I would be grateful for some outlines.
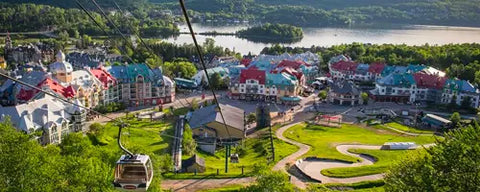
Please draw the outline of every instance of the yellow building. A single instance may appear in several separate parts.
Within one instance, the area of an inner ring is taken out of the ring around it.
[[[7,64],[5,58],[1,56],[0,57],[0,68],[2,69],[6,69],[7,68]]]
[[[210,106],[199,109],[192,113],[188,119],[189,124],[192,130],[194,137],[201,140],[214,138],[222,140],[225,139],[232,139],[236,140],[240,139],[244,139],[246,135],[245,120],[245,115],[243,110],[229,105],[220,104],[220,108],[224,116],[227,126],[225,127],[220,113],[217,105]]]

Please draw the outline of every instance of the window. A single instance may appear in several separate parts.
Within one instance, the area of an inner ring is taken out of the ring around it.
[[[240,92],[244,92],[244,89],[241,89]]]

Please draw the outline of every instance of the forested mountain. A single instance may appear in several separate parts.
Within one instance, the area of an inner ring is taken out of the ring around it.
[[[235,1],[215,0],[186,0],[187,7],[196,11],[207,19],[218,19],[222,18],[231,19],[253,19],[258,21],[274,23],[281,23],[302,26],[319,26],[332,25],[384,23],[407,24],[446,25],[480,26],[479,19],[480,21],[480,0],[367,0],[278,0],[274,1],[266,0],[239,0]],[[150,2],[158,3],[166,6],[172,9],[178,9],[178,1],[174,0],[150,0]]]
[[[480,0],[277,0],[273,1],[269,0],[186,0],[187,8],[195,11],[192,16],[200,16],[194,21],[217,20],[230,20],[234,19],[286,24],[298,26],[311,26],[316,27],[336,25],[361,24],[414,24],[439,25],[480,26]],[[179,11],[178,0],[95,0],[105,9],[116,9],[115,2],[123,9],[138,13],[150,10],[162,10],[167,9]],[[29,3],[49,5],[64,8],[77,8],[75,1],[55,0],[0,0],[0,2],[15,3]],[[95,10],[93,3],[89,0],[80,0],[87,8]]]
[[[47,5],[25,4],[20,4],[0,3],[0,32],[13,31],[13,32],[34,31],[43,31],[53,29],[57,31],[66,31],[73,37],[78,32],[79,34],[98,35],[104,35],[103,31],[95,25],[95,24],[81,9],[73,8],[66,9]],[[148,11],[137,9],[131,11],[131,15],[123,14],[111,14],[109,17],[119,28],[123,33],[132,34],[138,32],[145,36],[168,36],[178,33],[178,28],[173,25],[173,18],[166,16],[149,16]],[[98,13],[92,12],[93,17],[105,30],[113,32],[113,27],[108,23],[107,19]]]
[[[64,8],[78,8],[78,7],[75,0],[0,0],[0,2],[13,3],[23,4],[24,3],[31,3],[36,4],[49,5]],[[115,2],[123,9],[130,9],[135,7],[142,6],[149,1],[145,0],[96,0],[97,3],[101,6],[105,8],[114,8],[116,7],[114,2]],[[94,8],[94,4],[88,0],[79,0],[79,2],[83,4],[87,7],[90,8]]]

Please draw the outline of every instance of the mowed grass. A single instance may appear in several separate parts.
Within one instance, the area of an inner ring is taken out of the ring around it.
[[[303,124],[299,124],[287,130],[284,134],[286,137],[311,146],[311,150],[303,156],[306,157],[314,157],[341,160],[352,162],[356,162],[361,160],[354,157],[342,154],[336,150],[336,146],[340,144],[358,144],[377,145],[381,145],[387,142],[415,142],[418,144],[426,144],[435,142],[435,136],[407,136],[395,133],[390,131],[371,128],[365,128],[354,125],[343,124],[341,128],[332,128],[320,126]]]
[[[229,167],[228,173],[225,173],[225,148],[217,148],[215,155],[214,155],[197,150],[197,154],[201,157],[205,159],[206,169],[205,173],[197,173],[197,176],[193,173],[169,174],[165,175],[165,177],[178,179],[199,178],[231,178],[252,176],[256,166],[262,166],[267,165],[267,167],[272,167],[275,163],[298,150],[297,146],[286,143],[278,139],[274,138],[275,154],[275,160],[273,163],[269,157],[271,157],[270,148],[270,140],[265,138],[250,138],[245,140],[243,150],[243,152],[234,147],[231,148],[231,155],[236,153],[240,155],[239,163],[232,163],[228,162]],[[190,157],[184,156],[183,160]],[[217,168],[219,171],[219,175],[217,175]],[[245,172],[242,173],[242,166]]]
[[[237,192],[241,190],[241,189],[245,187],[246,186],[235,184],[233,185],[231,185],[220,188],[212,189],[201,190],[198,192]]]
[[[163,138],[160,136],[160,132],[172,128],[173,124],[171,122],[159,121],[142,120],[138,120],[131,115],[128,119],[124,118],[120,118],[129,125],[126,128],[122,129],[122,136],[121,140],[123,145],[128,149],[135,153],[154,154],[159,156],[164,155],[169,146],[170,138]],[[103,135],[96,136],[101,145],[106,145],[106,147],[118,148],[117,144],[118,132],[119,127],[112,122],[108,122],[104,127]]]
[[[399,130],[411,133],[426,134],[432,134],[435,132],[428,130],[422,130],[407,126],[394,122],[389,123],[385,124],[385,126],[391,127]]]
[[[313,184],[312,188],[313,187],[319,189],[319,191],[323,191],[334,192],[340,191],[359,192],[384,192],[385,190],[383,186],[384,186],[384,181],[382,180],[377,180],[375,181],[365,181],[356,183],[346,184]]]
[[[350,149],[349,152],[360,154],[364,154],[369,155],[375,158],[376,162],[372,165],[356,167],[326,169],[321,171],[322,174],[327,176],[341,178],[345,178],[376,174],[384,173],[388,170],[391,165],[406,157],[408,153],[416,151],[414,150],[377,150],[355,149]]]

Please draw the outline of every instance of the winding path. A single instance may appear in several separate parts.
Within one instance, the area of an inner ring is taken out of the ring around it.
[[[299,160],[299,158],[310,150],[310,146],[288,139],[282,135],[284,132],[293,126],[294,126],[303,122],[299,122],[293,124],[287,125],[282,127],[276,131],[276,137],[288,143],[295,145],[299,147],[298,151],[288,156],[281,160],[274,166],[273,170],[277,171],[280,170],[285,172],[291,176],[291,182],[297,186],[298,187],[303,189],[307,187],[306,183],[294,175],[289,174],[286,170],[287,163],[288,164],[293,165],[298,158]]]
[[[348,149],[359,149],[380,150],[382,146],[376,145],[338,145],[336,148],[340,153],[358,158],[362,160],[361,162],[353,163],[344,162],[333,160],[320,160],[310,161],[301,163],[298,167],[303,173],[315,180],[320,181],[323,183],[354,183],[371,180],[378,180],[383,178],[385,174],[378,174],[355,177],[347,178],[339,178],[329,177],[321,174],[321,171],[325,169],[345,167],[357,167],[375,164],[375,159],[369,156],[349,152]],[[283,136],[283,133],[291,127],[300,123],[290,124],[277,130],[276,137],[288,143],[298,146],[300,149],[296,152],[278,162],[274,167],[274,170],[281,170],[286,172],[286,165],[288,164],[293,165],[301,156],[305,154],[310,150],[310,146],[289,139]],[[292,183],[301,188],[305,188],[307,184],[296,176],[290,174]],[[424,147],[429,148],[435,144],[428,144],[418,147]]]
[[[200,190],[204,190],[224,187],[230,185],[236,184],[241,185],[246,185],[255,181],[255,178],[251,177],[247,177],[243,178],[220,179],[211,179],[207,178],[203,179],[196,179],[174,180],[162,180],[161,185],[162,189],[167,190],[171,190],[177,192],[191,192]]]
[[[375,159],[369,156],[362,155],[348,152],[349,149],[359,149],[380,150],[382,146],[364,145],[339,145],[335,148],[341,153],[347,155],[356,157],[362,160],[361,162],[353,163],[344,162],[333,160],[327,160],[303,161],[298,168],[315,180],[320,181],[323,183],[355,183],[363,181],[372,180],[378,180],[383,178],[385,174],[378,174],[346,178],[339,178],[329,177],[322,174],[321,173],[322,170],[327,169],[345,167],[357,167],[369,165],[373,165],[375,163]]]

